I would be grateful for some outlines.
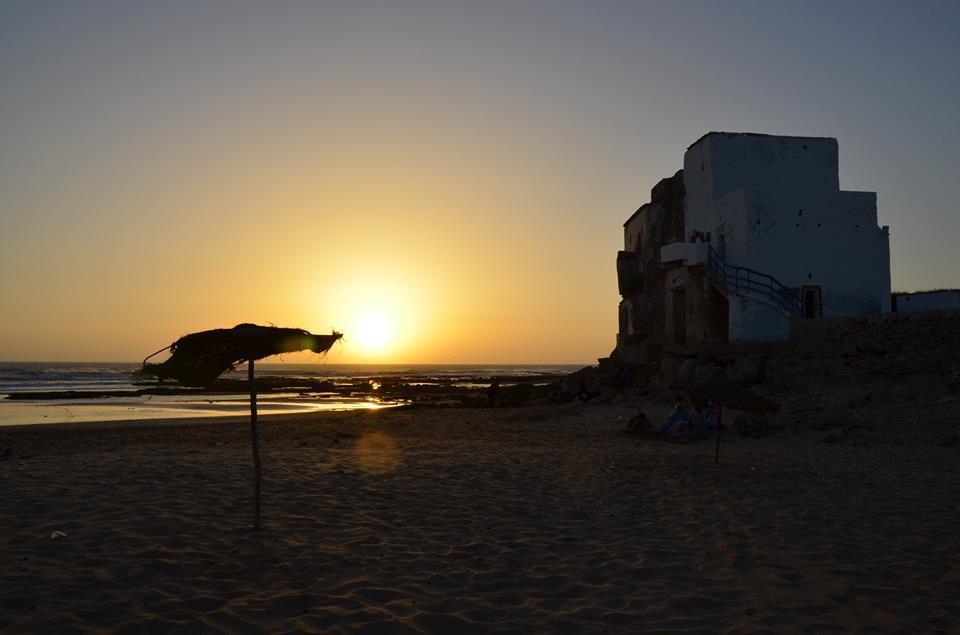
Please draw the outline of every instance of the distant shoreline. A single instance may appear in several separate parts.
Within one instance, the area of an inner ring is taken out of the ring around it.
[[[487,389],[496,378],[502,400],[518,405],[546,397],[557,390],[556,384],[579,366],[425,366],[421,368],[376,365],[346,366],[265,364],[255,383],[262,415],[305,414],[316,411],[373,409],[409,405],[420,407],[477,406],[487,404]],[[250,385],[242,371],[230,371],[206,388],[189,388],[173,383],[144,382],[132,372],[140,365],[126,364],[93,365],[50,364],[24,364],[0,366],[0,426],[122,420],[219,417],[246,413]]]

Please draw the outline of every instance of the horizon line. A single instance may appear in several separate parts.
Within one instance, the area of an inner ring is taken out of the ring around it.
[[[310,364],[321,365],[357,366],[362,365],[407,366],[500,366],[504,365],[517,366],[529,366],[560,365],[564,366],[591,365],[587,362],[457,362],[288,362],[284,361],[264,362],[256,360],[261,363],[287,365],[306,365]],[[46,363],[69,364],[142,364],[142,361],[117,360],[0,360],[0,364],[42,364]]]

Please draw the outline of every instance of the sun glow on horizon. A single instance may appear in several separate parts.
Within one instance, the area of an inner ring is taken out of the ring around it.
[[[383,352],[392,345],[394,333],[394,327],[383,313],[370,313],[362,314],[353,324],[351,340],[355,342],[366,352],[375,353]]]

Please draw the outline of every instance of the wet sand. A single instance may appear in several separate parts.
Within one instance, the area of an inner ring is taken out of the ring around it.
[[[902,632],[957,633],[960,622],[960,449],[925,446],[879,447],[826,446],[799,435],[747,441],[728,434],[717,466],[708,442],[681,445],[619,433],[628,409],[571,404],[567,407],[369,411],[268,417],[261,422],[266,530],[251,531],[250,449],[246,421],[124,423],[0,428],[0,631],[7,633],[83,631],[148,632],[532,633]]]

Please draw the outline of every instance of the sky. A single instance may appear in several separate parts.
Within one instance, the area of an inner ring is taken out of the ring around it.
[[[960,145],[960,3],[860,1],[476,2],[7,2],[0,3],[0,360],[136,361],[188,332],[249,322],[345,332],[344,343],[326,358],[331,363],[588,363],[611,352],[617,328],[616,251],[622,247],[622,225],[659,179],[678,171],[687,145],[711,130],[838,137],[841,189],[877,191],[879,223],[890,226],[894,290],[960,286],[960,213],[956,201],[956,152]]]

